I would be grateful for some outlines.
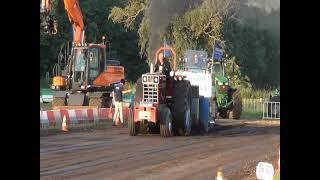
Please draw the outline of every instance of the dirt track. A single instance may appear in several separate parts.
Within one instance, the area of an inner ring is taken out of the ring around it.
[[[217,169],[221,168],[226,179],[255,179],[255,167],[259,161],[263,161],[272,162],[275,167],[278,156],[278,148],[280,141],[280,129],[279,121],[246,121],[220,120],[215,130],[211,133],[205,136],[199,135],[193,135],[189,137],[182,137],[162,138],[158,135],[152,135],[132,137],[128,136],[127,129],[109,128],[87,132],[71,132],[67,134],[59,134],[40,138],[40,179],[157,179],[214,179]]]

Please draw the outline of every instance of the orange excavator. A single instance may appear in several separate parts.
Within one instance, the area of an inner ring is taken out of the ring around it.
[[[106,61],[106,51],[105,38],[103,35],[101,43],[86,43],[85,38],[84,23],[78,0],[64,0],[64,6],[70,21],[73,27],[73,41],[70,54],[66,57],[64,63],[59,63],[54,66],[54,72],[53,82],[51,88],[53,91],[53,107],[78,106],[110,107],[112,100],[110,96],[113,89],[113,85],[125,78],[124,73],[124,67],[121,66],[119,61]],[[53,35],[57,33],[57,22],[51,14],[51,10],[52,4],[50,0],[42,0],[40,6],[40,13],[41,19],[40,23],[46,33]]]

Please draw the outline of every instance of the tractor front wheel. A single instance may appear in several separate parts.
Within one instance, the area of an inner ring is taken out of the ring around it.
[[[131,112],[129,115],[128,123],[129,135],[132,136],[136,136],[138,133],[138,129],[137,125],[134,121],[133,115]]]

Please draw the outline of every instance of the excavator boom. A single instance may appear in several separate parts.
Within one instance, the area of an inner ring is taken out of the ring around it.
[[[83,44],[84,42],[84,25],[83,18],[79,4],[78,0],[64,0],[64,5],[70,22],[72,23],[74,32],[73,37],[73,42],[76,44]]]

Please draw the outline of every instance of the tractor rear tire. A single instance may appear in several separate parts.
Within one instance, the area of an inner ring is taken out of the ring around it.
[[[136,136],[138,133],[138,128],[136,123],[134,122],[133,113],[130,113],[129,116],[128,123],[129,135],[132,136]]]
[[[99,108],[102,108],[103,106],[103,102],[102,98],[98,97],[90,97],[89,102],[89,106],[95,106]]]
[[[164,106],[160,111],[161,115],[160,113],[160,136],[165,137],[171,137],[173,133],[172,132],[172,122],[173,120],[170,109],[168,107]]]
[[[65,106],[65,98],[59,97],[54,97],[52,103],[52,107],[57,106]]]
[[[189,81],[184,80],[182,81],[175,81],[174,86],[174,92],[173,99],[174,103],[173,108],[174,126],[174,130],[177,134],[182,136],[186,136],[190,135],[191,131],[192,122],[191,113],[191,86]]]
[[[229,114],[229,119],[240,119],[240,118],[242,111],[242,100],[241,96],[240,91],[238,88],[232,95],[232,100],[233,102],[231,111],[227,114]]]

